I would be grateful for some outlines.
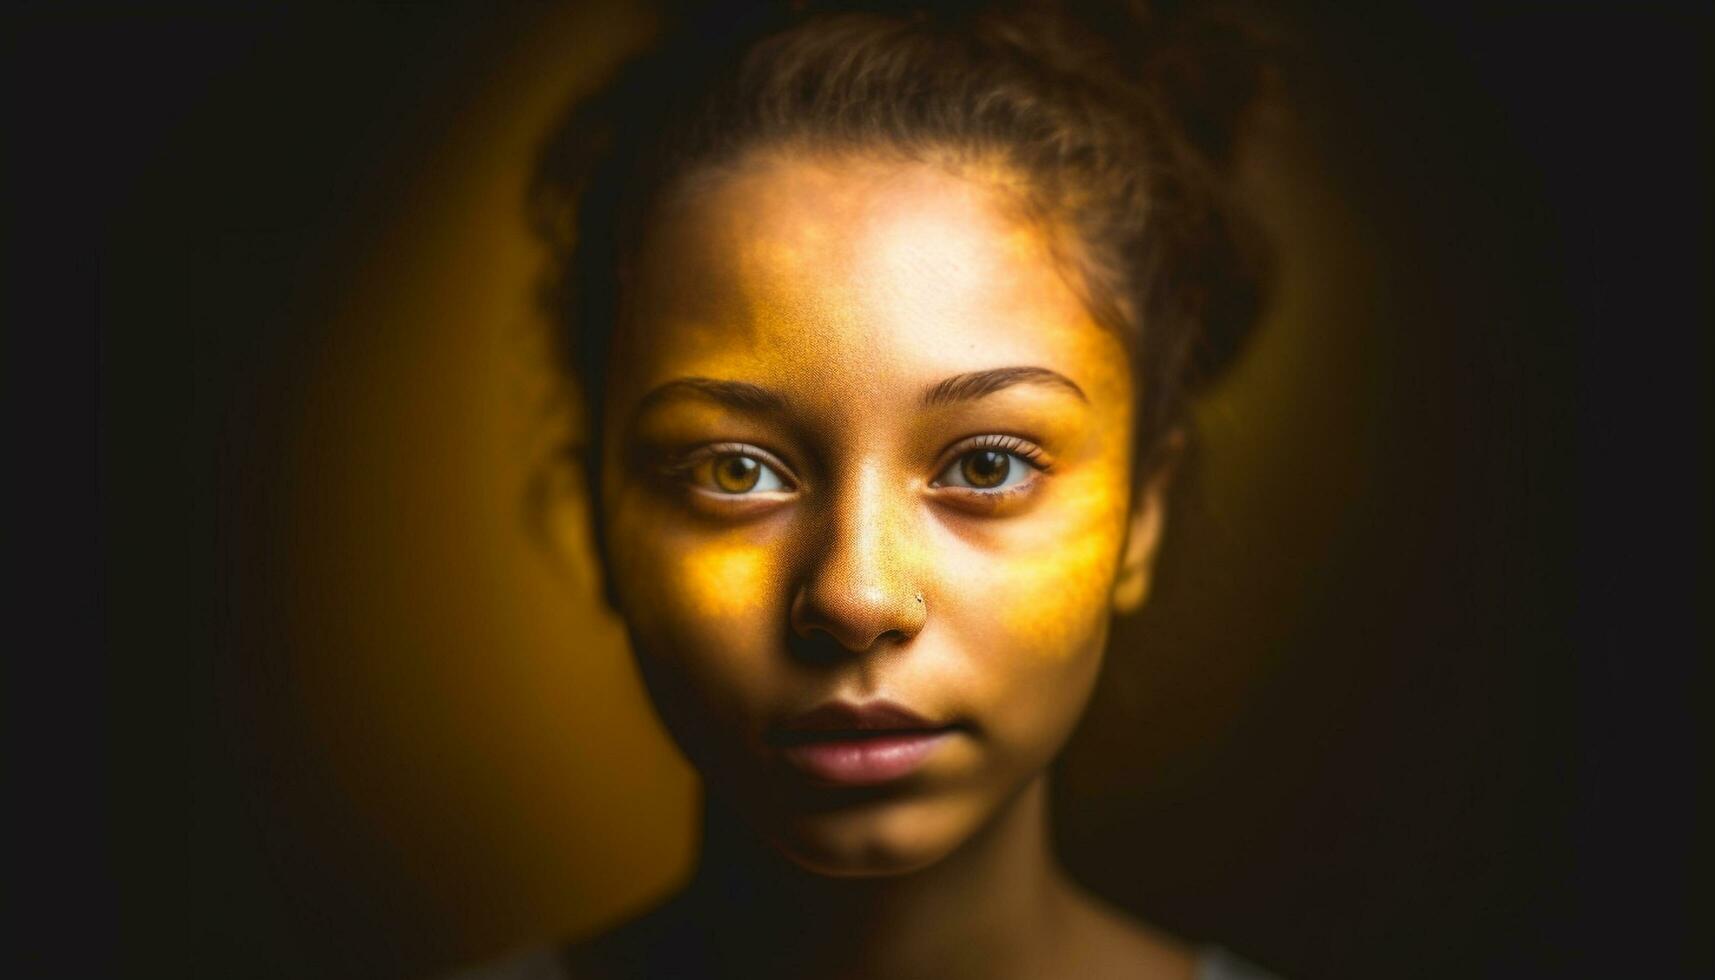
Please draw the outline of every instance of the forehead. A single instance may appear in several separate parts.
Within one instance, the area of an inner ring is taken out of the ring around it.
[[[628,387],[638,391],[686,375],[739,379],[842,395],[932,383],[953,373],[1032,364],[1066,373],[1094,398],[1130,400],[1130,375],[1125,347],[1119,338],[1096,323],[1066,280],[1045,232],[1022,218],[1002,184],[930,163],[775,152],[755,155],[687,182],[655,219],[631,289],[630,317],[615,346]]]

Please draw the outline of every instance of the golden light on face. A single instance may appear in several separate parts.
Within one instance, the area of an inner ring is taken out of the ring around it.
[[[697,611],[713,624],[730,619],[741,625],[745,615],[768,586],[767,578],[771,562],[767,550],[736,535],[730,535],[734,539],[724,544],[712,542],[706,546],[684,552],[681,561],[669,580],[669,587],[673,594],[685,596],[696,604]]]
[[[602,511],[614,589],[661,716],[714,793],[731,800],[790,858],[832,874],[887,873],[921,866],[947,854],[1044,769],[1074,726],[1097,674],[1130,519],[1133,382],[1124,342],[1092,319],[1055,262],[1044,233],[1016,217],[1003,188],[929,163],[765,152],[690,182],[659,216],[628,291],[628,318],[615,339],[603,426]],[[835,702],[858,706],[886,701],[931,722],[937,735],[908,770],[851,787],[793,765],[793,719]]]

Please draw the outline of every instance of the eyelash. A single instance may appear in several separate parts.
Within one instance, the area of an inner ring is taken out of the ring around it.
[[[1038,477],[1034,475],[1050,471],[1053,465],[1040,447],[1021,437],[1007,435],[991,434],[966,439],[954,445],[947,454],[945,463],[939,467],[932,486],[993,502],[1031,492],[1035,487]],[[1033,474],[1013,487],[985,488],[941,483],[942,476],[950,472],[971,454],[984,451],[998,452],[1014,457],[1026,465]]]
[[[789,469],[774,455],[754,446],[741,443],[717,443],[704,446],[692,451],[666,468],[669,475],[710,496],[723,499],[740,500],[749,497],[760,497],[760,493],[744,492],[729,492],[698,485],[694,475],[703,465],[734,457],[738,457],[752,460],[776,478],[780,485],[779,491],[770,490],[765,492],[791,491],[797,489],[797,481],[791,477]]]
[[[1016,456],[1040,470],[1050,469],[1044,451],[1033,443],[1021,437],[995,434],[979,436],[964,440],[952,447],[950,461],[954,461],[973,452],[987,450],[1001,451]]]
[[[972,453],[987,451],[1003,453],[1022,462],[1035,474],[1049,472],[1053,466],[1040,447],[1022,437],[997,434],[988,434],[961,440],[943,455],[945,462],[938,466],[929,485],[992,502],[1030,492],[1037,481],[1034,474],[1015,486],[994,489],[943,483],[940,479]],[[752,445],[741,443],[716,443],[701,447],[665,467],[667,475],[710,497],[727,501],[739,501],[748,498],[767,499],[751,491],[728,492],[701,485],[694,475],[700,467],[726,458],[739,457],[753,460],[778,479],[781,491],[797,490],[798,484],[787,467],[774,455]]]

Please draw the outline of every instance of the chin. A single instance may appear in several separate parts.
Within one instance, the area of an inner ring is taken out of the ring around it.
[[[789,860],[806,871],[826,877],[866,878],[904,875],[929,867],[957,849],[974,831],[981,820],[958,812],[946,801],[928,802],[881,802],[858,807],[798,816],[770,837],[770,843]]]

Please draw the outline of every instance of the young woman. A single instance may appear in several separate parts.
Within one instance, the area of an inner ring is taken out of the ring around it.
[[[1063,873],[1050,849],[1045,778],[1093,690],[1111,618],[1146,601],[1188,394],[1220,368],[1254,318],[1257,281],[1216,182],[1237,97],[1196,80],[1225,57],[1219,32],[1188,33],[1135,17],[1078,18],[1034,7],[949,13],[798,11],[740,24],[693,25],[580,108],[545,156],[538,189],[542,228],[556,247],[569,364],[587,405],[587,464],[607,587],[662,720],[706,783],[705,841],[692,883],[664,907],[604,938],[508,963],[483,976],[989,977],[1170,978],[1251,976],[1232,956],[1189,948],[1102,904]],[[1188,89],[1217,94],[1186,115]]]

